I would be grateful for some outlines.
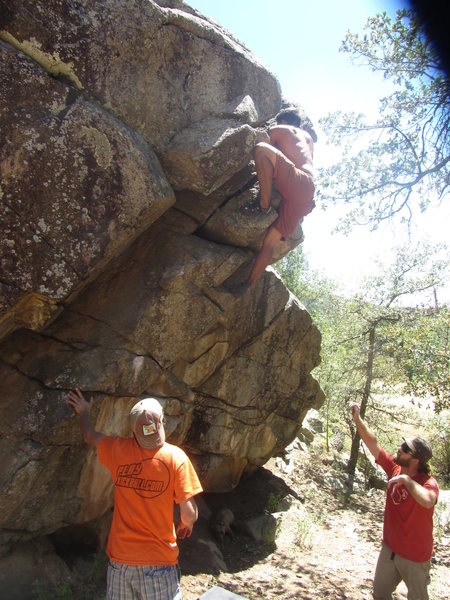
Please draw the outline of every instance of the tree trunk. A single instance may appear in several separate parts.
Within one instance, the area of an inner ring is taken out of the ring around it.
[[[369,331],[369,343],[368,348],[365,381],[360,408],[360,416],[364,419],[368,401],[370,395],[373,376],[373,364],[375,349],[375,336],[377,323],[371,323]],[[352,441],[351,450],[347,469],[348,471],[348,478],[346,498],[353,492],[353,485],[359,450],[360,437],[356,429]]]

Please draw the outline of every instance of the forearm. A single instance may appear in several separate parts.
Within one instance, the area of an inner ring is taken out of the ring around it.
[[[80,422],[80,426],[84,440],[87,444],[97,447],[99,442],[103,435],[96,431],[90,419],[88,412],[82,412],[79,416]]]
[[[377,458],[379,453],[380,449],[377,439],[375,435],[369,428],[365,422],[360,416],[359,413],[354,415],[354,422],[359,435],[362,440],[372,454]]]
[[[361,438],[365,443],[369,442],[370,443],[376,442],[376,437],[374,433],[370,430],[368,426],[358,413],[357,415],[354,416],[354,422],[357,430]]]
[[[180,514],[181,520],[186,526],[192,527],[198,518],[198,509],[195,500],[192,498],[180,503]]]
[[[259,143],[263,142],[266,143],[270,143],[270,139],[269,135],[266,130],[257,128],[259,129],[255,129],[255,143]]]
[[[425,508],[431,508],[435,505],[436,501],[436,497],[435,493],[431,490],[425,488],[421,485],[409,477],[410,476],[405,476],[404,485],[408,490],[415,501],[420,505]]]

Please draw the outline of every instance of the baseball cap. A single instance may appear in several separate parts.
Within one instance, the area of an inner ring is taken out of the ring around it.
[[[423,439],[419,437],[414,438],[403,438],[405,443],[411,451],[413,456],[423,463],[427,463],[432,457],[432,452],[430,447],[428,443]]]
[[[165,441],[165,433],[163,425],[163,409],[161,403],[155,398],[146,398],[136,403],[131,409],[129,414],[130,424],[133,430],[136,441],[143,448],[152,450],[161,447]]]

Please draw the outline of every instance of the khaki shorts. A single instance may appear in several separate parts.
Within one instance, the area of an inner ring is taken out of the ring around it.
[[[391,600],[393,591],[395,590],[400,581],[404,581],[408,590],[408,600],[429,600],[427,588],[430,578],[429,574],[430,570],[430,561],[423,563],[413,562],[393,553],[391,549],[383,542],[381,550],[378,559],[373,586],[373,594],[374,600]]]

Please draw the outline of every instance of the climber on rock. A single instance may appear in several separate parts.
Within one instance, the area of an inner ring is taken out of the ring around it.
[[[272,187],[272,181],[280,193],[281,199],[278,218],[269,228],[265,236],[261,250],[257,256],[248,280],[230,290],[232,293],[241,294],[245,293],[253,282],[257,280],[271,262],[276,244],[281,240],[287,240],[295,230],[300,219],[311,212],[315,206],[314,199],[315,188],[313,178],[313,142],[317,141],[317,137],[313,129],[304,124],[296,110],[284,109],[276,117],[277,125],[270,128],[268,132],[270,143],[261,142],[256,144],[254,151],[255,164],[260,187],[260,207],[263,212],[269,213]]]

